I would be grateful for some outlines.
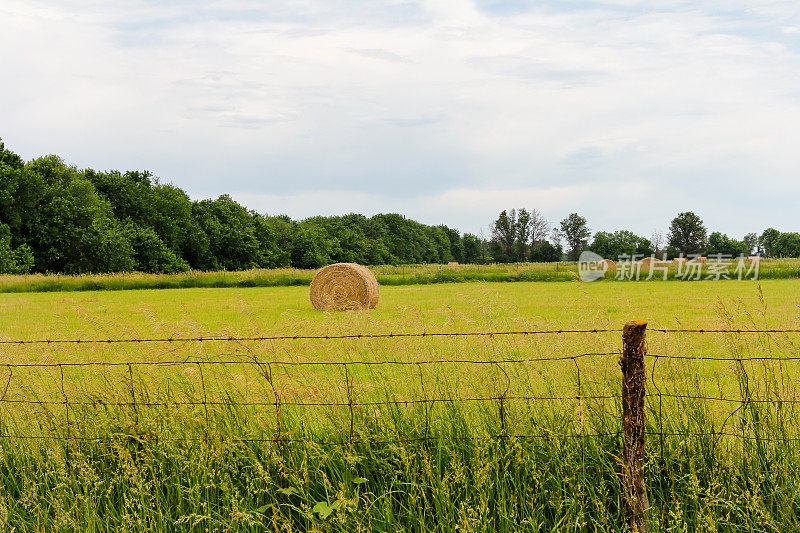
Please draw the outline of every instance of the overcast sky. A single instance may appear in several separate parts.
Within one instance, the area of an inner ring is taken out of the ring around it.
[[[710,228],[737,236],[769,227],[800,231],[800,5],[795,1],[706,1],[342,0],[121,2],[4,0],[0,4],[0,138],[26,160],[53,152],[81,169],[146,169],[201,199],[227,193],[254,210],[300,218],[318,214],[398,212],[427,223],[444,223],[472,233],[485,229],[501,209],[523,206],[540,209],[552,223],[575,211],[587,217],[592,230],[631,229],[648,237],[655,229],[663,231],[678,211],[695,210]]]

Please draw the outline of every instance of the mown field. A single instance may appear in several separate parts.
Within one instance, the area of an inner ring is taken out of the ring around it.
[[[7,531],[415,531],[615,531],[624,529],[617,478],[621,451],[619,401],[621,332],[481,336],[75,344],[0,344],[0,496],[0,520]],[[323,313],[311,310],[306,287],[147,290],[0,294],[0,341],[21,340],[298,336],[427,332],[618,329],[628,320],[647,320],[650,328],[797,329],[800,325],[800,285],[790,280],[618,283],[465,283],[382,287],[380,306],[372,312]],[[726,359],[648,359],[648,481],[653,529],[679,531],[795,531],[800,522],[797,401],[796,381],[799,334],[693,334],[649,332],[649,352],[654,355]]]

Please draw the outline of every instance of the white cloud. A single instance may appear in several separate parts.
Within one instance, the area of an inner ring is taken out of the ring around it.
[[[7,51],[0,74],[2,135],[7,145],[27,158],[57,152],[77,165],[98,168],[147,168],[200,197],[234,191],[252,207],[302,216],[346,210],[368,212],[366,205],[476,232],[501,209],[524,205],[544,210],[553,221],[574,210],[586,214],[596,229],[664,227],[676,212],[694,208],[716,227],[737,234],[765,225],[790,225],[794,219],[796,148],[800,118],[800,66],[793,2],[730,2],[721,13],[718,3],[607,1],[580,10],[567,3],[528,3],[528,9],[503,10],[501,1],[438,0],[365,2],[333,0],[156,3],[56,2],[6,0],[0,8],[0,48]]]

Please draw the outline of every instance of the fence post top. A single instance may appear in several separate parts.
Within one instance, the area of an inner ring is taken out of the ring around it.
[[[639,328],[646,328],[647,324],[647,321],[635,320],[637,321],[632,321],[628,322],[624,325],[624,329]]]

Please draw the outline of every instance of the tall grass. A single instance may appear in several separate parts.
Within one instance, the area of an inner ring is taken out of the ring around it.
[[[196,271],[174,274],[123,273],[68,276],[56,274],[37,274],[20,276],[0,275],[0,292],[12,293],[37,292],[196,288],[299,286],[309,285],[316,270],[290,269],[258,269],[235,272],[206,272]],[[576,263],[563,263],[532,263],[477,265],[432,265],[378,266],[370,267],[381,285],[421,285],[438,283],[539,281],[543,282],[574,281],[579,279]],[[789,279],[800,278],[800,260],[790,259],[762,260],[759,275],[759,279]],[[668,279],[674,279],[678,269],[671,267]],[[613,273],[607,273],[606,281],[615,281]],[[656,272],[655,281],[661,279],[661,274]],[[647,278],[646,272],[641,278]]]
[[[121,273],[68,276],[56,274],[37,274],[20,276],[0,275],[0,292],[14,293],[37,292],[119,290],[185,288],[264,287],[309,285],[316,270],[288,269],[256,269],[236,272],[205,272],[197,271],[175,274]],[[407,285],[480,281],[512,282],[517,281],[567,281],[577,279],[575,271],[562,263],[559,268],[554,264],[483,265],[446,266],[442,265],[410,265],[398,267],[386,266],[371,267],[381,285]]]
[[[465,338],[399,338],[233,343],[3,345],[0,369],[0,526],[3,531],[624,531],[619,485],[621,448],[620,375],[617,360],[620,332]],[[798,531],[800,524],[798,451],[800,447],[800,396],[797,389],[797,335],[681,335],[650,332],[648,361],[646,478],[652,531]],[[464,322],[454,322],[463,308],[445,309],[449,321],[433,326],[411,307],[382,319],[380,313],[316,314],[310,319],[288,313],[292,331],[371,332],[422,329],[566,329],[578,319],[573,311],[560,321],[530,323],[527,315],[498,318],[492,303],[476,297]],[[706,323],[736,329],[794,325],[797,319],[792,298],[766,298],[759,288],[758,299],[703,298]],[[101,367],[66,366],[71,362],[151,362],[177,361],[181,364]],[[196,332],[193,324],[171,321],[177,337]],[[686,355],[726,357],[728,361],[666,359]],[[99,295],[91,305],[107,310],[114,295]],[[148,318],[160,325],[166,315],[147,308]],[[5,366],[13,364],[56,364],[45,368]],[[585,310],[604,303],[594,293]],[[264,317],[255,314],[253,328],[263,328]],[[230,332],[250,327],[230,321]],[[235,364],[214,363],[215,359],[237,359]],[[456,358],[459,364],[433,363]],[[615,289],[611,299],[626,298]]]
[[[504,427],[491,409],[469,410],[455,403],[444,406],[435,419],[421,407],[408,409],[386,404],[378,417],[357,415],[357,431],[352,442],[346,428],[311,429],[301,418],[284,418],[285,441],[251,421],[251,413],[234,404],[213,408],[210,413],[157,434],[137,424],[120,427],[96,440],[80,440],[83,428],[72,427],[73,438],[28,442],[2,437],[0,523],[8,531],[624,531],[618,479],[620,450],[618,405],[588,408],[583,423],[534,411]],[[651,507],[649,517],[654,531],[796,531],[800,520],[797,492],[800,481],[796,463],[797,445],[783,438],[797,433],[786,418],[771,417],[766,408],[753,404],[739,413],[733,427],[752,440],[693,435],[717,431],[708,403],[690,399],[679,406],[688,416],[650,411],[650,431],[678,436],[650,437],[647,477]],[[534,436],[515,436],[522,429]]]
[[[270,404],[248,405],[246,401],[256,386],[239,390],[152,381],[133,372],[115,391],[79,378],[73,389],[53,390],[53,396],[70,395],[69,412],[44,390],[35,399],[43,401],[27,413],[15,404],[3,404],[0,467],[0,521],[5,531],[622,531],[626,528],[620,500],[621,419],[619,397],[592,399],[619,384],[584,376],[575,398],[545,402],[526,399],[466,402],[449,383],[436,383],[423,393],[442,400],[427,404],[395,375],[387,375],[382,386],[356,388],[352,416],[347,405],[314,407],[288,402],[278,410]],[[747,365],[737,361],[727,404],[696,388],[696,374],[679,363],[668,369],[649,366],[646,482],[651,506],[648,516],[654,531],[796,531],[800,523],[800,473],[795,460],[800,449],[797,398],[778,364]],[[505,373],[515,389],[554,394],[521,373]],[[321,373],[314,378],[325,388],[318,400],[343,401]],[[730,353],[745,357],[752,346],[745,340],[731,344]],[[264,378],[279,387],[277,368],[260,368]],[[139,403],[120,406],[111,405],[126,398]],[[402,391],[408,401],[396,401]]]

